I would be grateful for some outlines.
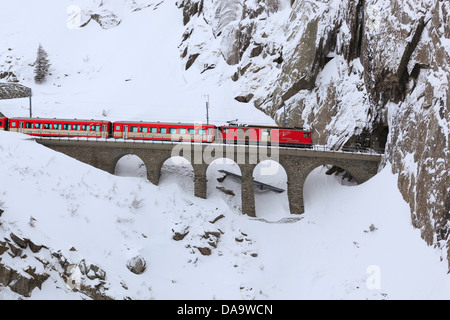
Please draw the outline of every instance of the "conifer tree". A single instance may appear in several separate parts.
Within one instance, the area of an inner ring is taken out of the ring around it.
[[[39,47],[37,53],[37,58],[35,62],[35,82],[38,83],[43,83],[45,80],[46,76],[47,76],[50,65],[47,52],[44,50],[41,44],[39,44]]]

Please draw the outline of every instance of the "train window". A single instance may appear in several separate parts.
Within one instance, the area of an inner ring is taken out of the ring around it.
[[[308,132],[304,132],[303,135],[305,138],[309,138],[310,137],[310,133]]]
[[[11,122],[11,127],[16,127],[16,122]]]
[[[205,129],[198,129],[198,134],[201,135],[205,135]]]
[[[137,133],[138,131],[138,127],[136,126],[131,126],[130,128],[130,132],[132,132]]]
[[[33,123],[29,122],[28,122],[25,124],[25,128],[30,129],[34,128],[33,127]]]
[[[50,123],[45,123],[44,125],[44,129],[52,129],[52,127]]]
[[[139,127],[139,132],[143,133],[147,133],[147,127]]]
[[[53,127],[54,125],[54,129],[59,130],[61,129],[61,124],[54,124]]]
[[[165,134],[167,133],[167,128],[160,128],[160,133]]]
[[[82,125],[82,130],[85,131],[89,131],[90,130],[90,126],[88,125]]]
[[[157,128],[155,127],[150,127],[149,130],[149,132],[153,133],[157,133]]]
[[[71,125],[69,124],[64,124],[63,127],[64,130],[71,130]]]
[[[189,128],[188,130],[189,134],[194,135],[195,133],[195,129],[193,128]]]
[[[42,129],[42,124],[40,123],[35,123],[35,129]]]
[[[73,130],[80,131],[81,129],[81,125],[77,124],[73,124]]]
[[[100,125],[92,125],[91,128],[92,131],[98,131],[96,132],[100,131]]]
[[[179,130],[179,134],[186,134],[186,129],[184,128],[180,128]]]
[[[169,128],[169,133],[172,134],[176,134],[176,130],[178,129],[175,128]]]

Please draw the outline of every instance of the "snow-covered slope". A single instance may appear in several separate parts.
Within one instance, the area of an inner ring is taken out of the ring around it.
[[[1,217],[0,238],[18,247],[11,235],[46,246],[34,254],[29,246],[13,258],[10,249],[2,254],[0,263],[26,275],[25,271],[34,268],[36,274],[49,275],[40,288],[34,288],[29,299],[85,299],[86,287],[98,286],[97,291],[111,298],[154,299],[390,299],[450,299],[450,280],[446,274],[446,262],[420,239],[419,231],[411,228],[409,209],[395,186],[396,176],[391,174],[389,166],[371,180],[361,186],[345,186],[319,168],[308,177],[305,188],[306,213],[301,217],[290,217],[287,211],[280,211],[277,218],[250,218],[230,209],[226,202],[215,196],[207,200],[198,199],[170,183],[157,187],[142,178],[113,176],[41,146],[19,134],[0,133],[0,171],[3,175],[0,190]],[[145,271],[138,275],[129,271],[126,264],[136,256],[147,262]],[[4,300],[19,297],[8,288],[1,287],[0,295]],[[72,280],[83,289],[72,293],[65,279]],[[103,271],[74,272],[92,265]],[[258,200],[269,205],[275,199],[262,197]],[[182,240],[173,238],[177,233],[186,235]]]
[[[20,135],[0,132],[0,275],[5,276],[0,284],[0,298],[61,299],[101,298],[166,299],[291,299],[308,298],[341,299],[449,299],[450,295],[446,251],[426,246],[419,236],[444,249],[448,233],[445,209],[448,174],[448,76],[445,72],[448,62],[448,27],[441,23],[448,14],[448,3],[442,2],[432,11],[426,1],[413,0],[403,1],[410,9],[404,16],[395,1],[386,1],[192,0],[21,0],[0,3],[0,82],[16,81],[33,89],[33,117],[90,118],[115,120],[206,121],[206,101],[210,102],[210,122],[219,125],[235,118],[244,123],[275,124],[273,119],[256,108],[264,110],[281,123],[284,115],[280,103],[285,103],[289,122],[313,127],[315,143],[346,144],[349,132],[359,134],[362,128],[373,129],[371,120],[381,121],[383,134],[389,134],[386,166],[379,175],[361,186],[342,185],[336,177],[326,176],[322,167],[310,175],[304,188],[305,214],[300,217],[289,215],[286,194],[255,193],[257,219],[240,215],[240,184],[228,178],[220,183],[222,163],[213,163],[208,170],[208,200],[194,198],[191,166],[165,163],[159,187],[145,181],[145,168],[134,166],[136,159],[126,159],[113,176],[45,148]],[[381,107],[369,99],[390,92],[390,78],[380,73],[385,65],[397,65],[423,14],[431,19],[408,66],[408,72],[419,62],[424,69],[407,84],[405,102],[390,102]],[[33,66],[39,42],[49,54],[51,74],[43,85],[34,84]],[[0,100],[0,111],[7,116],[28,116],[29,99]],[[274,177],[261,176],[256,169],[255,178],[286,189],[286,177],[282,168]],[[391,18],[381,29],[373,28],[360,40],[353,30],[378,26],[378,20],[393,13],[405,20]],[[144,273],[135,274],[127,268],[146,262]],[[313,90],[298,80],[305,75],[315,82]],[[417,204],[421,214],[413,216],[414,230],[409,209]],[[360,58],[351,49],[358,41],[361,47]],[[425,43],[428,38],[438,44],[435,49]],[[427,57],[434,57],[430,69],[426,69]],[[398,182],[404,198],[409,197],[406,205],[397,187]],[[329,42],[327,47],[318,48],[321,41]],[[360,21],[361,16],[376,20]],[[225,169],[236,170],[232,164]],[[425,211],[430,207],[440,211]]]
[[[231,87],[225,84],[219,85],[219,81],[222,76],[220,69],[216,70],[214,77],[205,82],[205,76],[196,72],[185,72],[185,65],[181,59],[179,46],[183,32],[182,14],[173,1],[115,1],[105,0],[100,7],[100,1],[45,0],[40,2],[28,1],[2,3],[0,13],[2,45],[0,49],[0,71],[12,72],[23,85],[31,87],[33,91],[33,117],[59,117],[120,120],[179,121],[190,122],[199,121],[206,122],[206,101],[210,106],[209,115],[210,123],[223,124],[230,120],[238,119],[245,123],[273,124],[274,120],[248,105],[244,105],[233,99],[235,95]],[[44,85],[34,84],[34,63],[39,42],[47,52],[51,64],[49,77]],[[28,115],[28,98],[15,101],[0,101],[0,111],[7,116]],[[108,28],[104,29],[94,19],[80,29],[76,27],[84,24],[95,14],[99,15]]]

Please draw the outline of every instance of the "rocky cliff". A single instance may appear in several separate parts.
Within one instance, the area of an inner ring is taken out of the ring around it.
[[[241,92],[235,99],[244,103],[248,103],[270,115],[280,124],[309,127],[313,132],[313,141],[317,144],[326,144],[338,149],[352,144],[385,149],[385,161],[391,162],[394,173],[399,173],[398,186],[410,206],[413,226],[421,230],[422,236],[428,244],[443,248],[443,259],[448,249],[450,204],[449,149],[450,6],[449,2],[436,0],[349,0],[345,1],[277,0],[231,0],[223,1],[201,0],[181,0],[176,3],[183,11],[185,30],[180,46],[180,55],[186,62],[186,69],[196,68],[196,72],[212,72],[216,65],[225,61],[232,76],[223,78],[224,82],[233,81]],[[375,196],[373,201],[383,201]]]

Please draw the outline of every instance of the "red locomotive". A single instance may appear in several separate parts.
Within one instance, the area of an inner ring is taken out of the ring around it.
[[[244,127],[232,126],[223,126],[219,128],[222,134],[222,138],[225,143],[244,144],[256,144],[275,145],[289,147],[312,147],[311,135],[311,131],[305,131],[301,129],[297,129],[277,127],[248,126]]]
[[[269,127],[257,126],[220,126],[196,124],[178,123],[145,122],[141,121],[122,121],[112,122],[101,120],[58,119],[28,118],[7,118],[0,114],[0,130],[7,130],[36,136],[104,138],[140,140],[175,141],[188,141],[210,143],[253,144],[273,146],[304,148],[312,148],[311,132],[296,128]]]

